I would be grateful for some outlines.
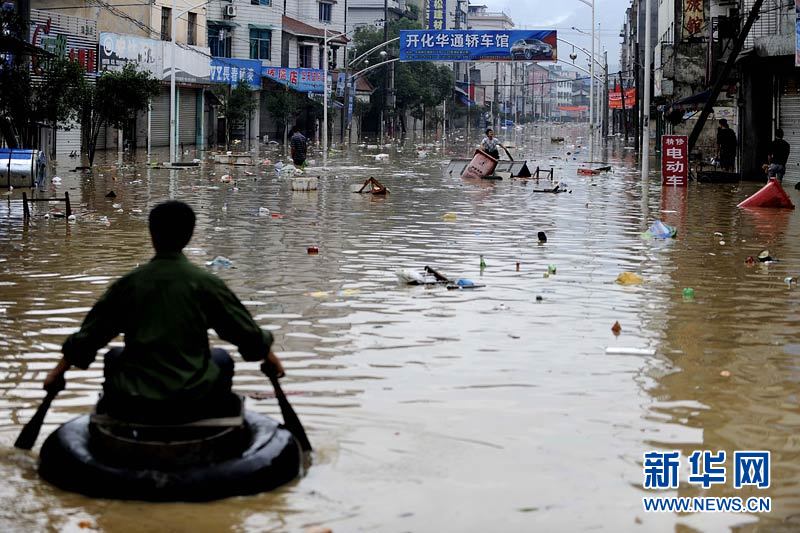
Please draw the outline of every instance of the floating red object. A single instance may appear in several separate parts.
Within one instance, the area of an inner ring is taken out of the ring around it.
[[[768,183],[758,191],[737,205],[740,208],[752,208],[756,207],[771,208],[782,208],[795,209],[793,203],[778,181],[774,179],[770,179]]]
[[[309,255],[315,255],[319,253],[319,248],[316,246],[312,246],[308,247],[307,251]]]

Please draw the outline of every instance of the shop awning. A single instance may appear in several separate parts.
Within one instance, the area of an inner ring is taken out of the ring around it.
[[[282,18],[282,28],[284,32],[300,37],[306,37],[317,38],[321,40],[325,39],[326,33],[324,29],[315,27],[293,18],[284,15]],[[329,39],[329,43],[344,44],[348,42],[347,38],[343,36],[338,36]],[[336,35],[339,31],[328,31],[328,36]]]
[[[685,112],[690,111],[698,111],[705,105],[711,93],[711,89],[683,98],[677,100],[663,106],[659,106],[658,110],[668,113],[675,111]]]
[[[248,25],[249,29],[266,30],[272,30],[275,28],[271,25],[257,24],[253,24],[251,23],[249,24]]]
[[[219,26],[229,28],[235,28],[240,26],[239,24],[226,20],[208,20],[207,23],[209,25]]]

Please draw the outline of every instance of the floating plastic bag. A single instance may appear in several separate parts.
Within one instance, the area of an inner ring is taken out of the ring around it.
[[[656,220],[650,227],[646,233],[652,238],[663,239],[673,238],[677,235],[677,230],[675,227],[665,224],[659,220]]]
[[[232,267],[233,263],[231,260],[223,256],[216,256],[213,260],[206,262],[206,266],[218,268],[228,268]]]

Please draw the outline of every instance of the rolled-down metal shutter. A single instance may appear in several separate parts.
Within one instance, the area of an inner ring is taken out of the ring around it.
[[[800,180],[800,79],[794,78],[788,78],[783,80],[780,100],[779,123],[784,132],[784,138],[791,148],[786,167],[785,179],[795,182]]]
[[[197,90],[189,88],[181,88],[179,104],[180,111],[179,122],[179,143],[186,145],[194,145],[196,142],[196,138],[197,94]]]
[[[161,93],[153,99],[152,104],[151,131],[152,139],[151,146],[156,147],[169,146],[169,88],[162,88]]]
[[[81,125],[73,120],[66,122],[58,123],[56,134],[56,154],[69,154],[73,152],[80,153],[81,149]]]

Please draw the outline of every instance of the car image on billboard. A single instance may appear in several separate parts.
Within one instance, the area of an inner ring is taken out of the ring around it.
[[[537,60],[548,60],[553,59],[553,46],[538,39],[528,38],[515,41],[510,50],[512,59]]]

